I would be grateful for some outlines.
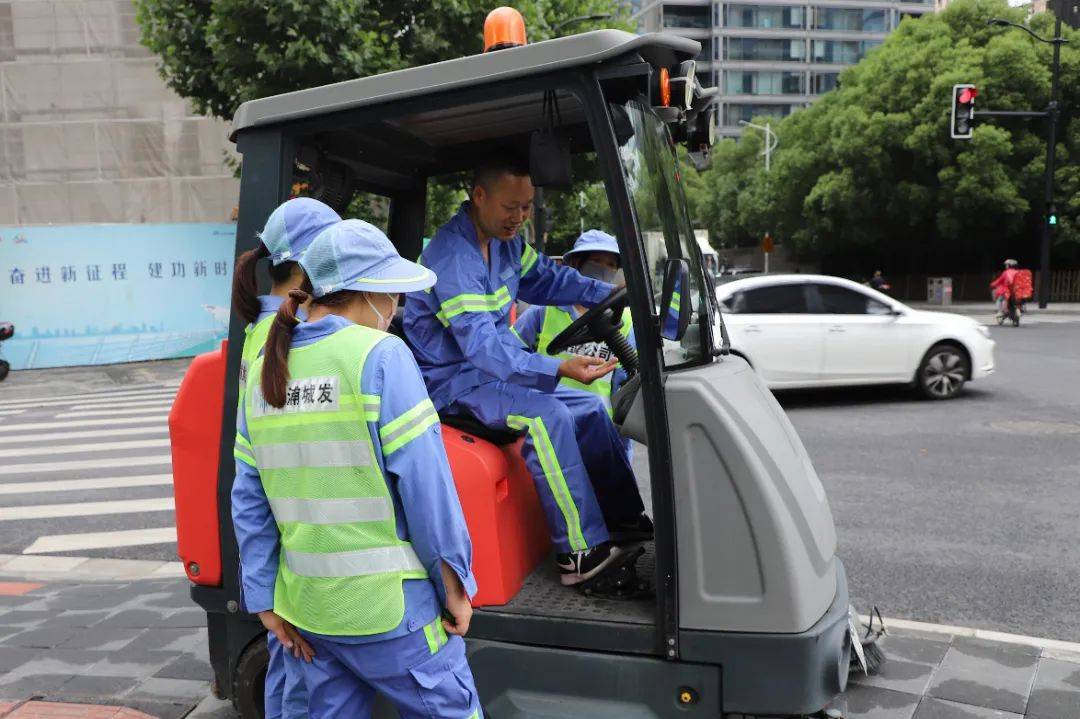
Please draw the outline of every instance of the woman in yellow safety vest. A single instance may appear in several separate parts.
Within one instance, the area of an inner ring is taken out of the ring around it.
[[[439,420],[412,355],[403,341],[386,333],[400,293],[423,290],[435,284],[435,273],[400,257],[382,231],[361,220],[344,220],[319,235],[300,260],[313,291],[293,290],[275,315],[263,354],[252,362],[234,450],[238,471],[232,494],[251,515],[237,523],[245,604],[303,665],[311,718],[369,717],[376,691],[391,700],[402,717],[480,719],[480,705],[461,637],[468,629],[475,583],[471,570],[471,545],[440,435]],[[307,322],[296,320],[298,306],[311,300]],[[256,532],[241,532],[240,527],[263,527]]]
[[[238,392],[239,402],[243,402],[247,373],[251,364],[263,349],[273,318],[292,289],[310,289],[310,283],[297,261],[319,233],[342,220],[340,216],[326,204],[310,198],[293,198],[282,204],[271,214],[259,236],[260,242],[255,248],[244,253],[237,259],[233,281],[232,306],[247,323],[242,351]],[[269,657],[264,690],[264,719],[304,719],[307,715],[307,697],[301,668],[297,659],[285,652],[273,633],[268,632],[267,643]],[[258,295],[256,270],[259,261],[264,258],[269,259],[269,271],[272,281],[270,294]]]

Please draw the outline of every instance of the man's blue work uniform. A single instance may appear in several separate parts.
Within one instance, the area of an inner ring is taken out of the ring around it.
[[[547,307],[533,305],[519,316],[513,327],[513,331],[530,351],[539,351],[538,342]],[[571,348],[572,353],[598,357],[606,361],[613,355],[604,342],[591,342],[576,348]],[[580,395],[589,394],[577,389],[560,384],[555,391],[556,396],[569,405],[582,401]],[[619,366],[613,372],[611,388],[612,396],[626,380],[628,375],[625,369]],[[632,472],[632,440],[620,436],[627,464],[623,471]],[[594,457],[587,444],[581,449],[590,475],[597,471],[590,460]],[[575,306],[569,305],[557,308],[575,320],[580,316]],[[610,501],[600,496],[601,505],[607,512],[612,504],[623,500],[623,498],[614,498]],[[637,347],[632,330],[627,338],[632,347]],[[610,410],[610,397],[600,397]],[[632,512],[634,507],[629,507],[625,511]],[[610,468],[600,468],[604,471],[610,471]]]
[[[446,600],[439,562],[447,564],[459,577],[468,595],[474,595],[477,587],[471,571],[472,547],[461,512],[449,513],[445,507],[459,504],[453,480],[445,454],[437,421],[421,434],[388,453],[382,448],[379,430],[428,400],[411,354],[404,343],[390,335],[374,347],[365,363],[359,389],[363,394],[381,396],[379,421],[369,423],[370,438],[394,503],[398,538],[411,544],[431,578],[403,580],[405,609],[402,621],[395,629],[376,635],[324,637],[300,630],[317,654],[311,665],[282,652],[301,667],[310,695],[311,716],[368,716],[375,691],[383,692],[400,707],[410,707],[409,716],[446,716],[448,709],[431,704],[448,700],[445,686],[434,692],[432,680],[443,680],[448,672],[471,677],[461,637],[447,635],[441,625],[441,609]],[[251,613],[273,609],[275,583],[279,567],[280,535],[256,466],[238,455],[232,495],[232,514],[241,556],[243,609]],[[333,313],[311,323],[302,323],[293,330],[291,349],[308,345],[352,324]],[[471,707],[459,716],[480,718],[479,698],[474,696],[456,697],[458,705]],[[238,419],[238,436],[250,442],[244,406]],[[370,677],[377,687],[357,682],[357,675]],[[356,645],[364,645],[363,651],[352,651]]]
[[[591,395],[568,404],[555,394],[560,359],[530,352],[510,330],[510,307],[519,298],[532,304],[593,306],[606,298],[614,287],[582,276],[572,268],[559,266],[526,244],[519,235],[510,241],[490,240],[488,264],[484,261],[466,201],[451,220],[440,228],[421,256],[421,263],[436,273],[439,280],[432,289],[407,295],[403,325],[436,408],[441,412],[471,415],[490,428],[527,430],[524,457],[535,482],[547,518],[553,544],[559,552],[581,551],[609,541],[607,522],[635,522],[644,508],[619,435],[599,398]]]

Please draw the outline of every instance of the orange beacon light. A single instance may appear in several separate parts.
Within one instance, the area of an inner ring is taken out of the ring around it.
[[[525,45],[527,41],[524,20],[520,12],[511,7],[503,6],[493,10],[487,15],[484,25],[484,52],[497,50]]]

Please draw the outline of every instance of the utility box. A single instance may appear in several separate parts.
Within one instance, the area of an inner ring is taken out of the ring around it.
[[[952,277],[929,277],[927,284],[927,302],[931,304],[940,305],[952,305]]]

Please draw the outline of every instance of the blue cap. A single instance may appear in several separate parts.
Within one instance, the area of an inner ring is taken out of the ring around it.
[[[609,234],[597,229],[590,229],[581,234],[570,251],[563,255],[564,259],[577,254],[585,254],[593,252],[605,252],[620,255],[618,244],[616,238]]]
[[[295,198],[287,201],[273,211],[259,237],[269,251],[272,264],[278,265],[286,261],[297,261],[317,236],[330,226],[341,221],[340,216],[326,204],[310,198]]]
[[[436,283],[436,275],[428,269],[402,258],[384,233],[372,224],[358,219],[349,219],[337,223],[318,235],[301,258],[300,263],[312,284],[314,297],[318,298],[339,290],[362,291],[382,293],[403,293],[427,289]]]

